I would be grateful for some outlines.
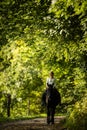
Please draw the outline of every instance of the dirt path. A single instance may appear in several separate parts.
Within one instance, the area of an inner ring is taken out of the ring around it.
[[[53,125],[47,125],[46,122],[46,118],[38,118],[26,120],[21,121],[17,121],[6,123],[0,124],[0,130],[65,130],[61,124],[60,125],[61,120],[62,120],[66,117],[61,116],[57,116],[56,118],[55,116],[55,124]]]

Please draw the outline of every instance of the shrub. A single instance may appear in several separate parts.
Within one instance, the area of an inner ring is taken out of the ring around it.
[[[67,120],[66,124],[69,130],[87,130],[87,95],[80,101],[75,103],[75,105],[73,109],[72,111],[71,109],[71,111],[68,117],[67,116]]]

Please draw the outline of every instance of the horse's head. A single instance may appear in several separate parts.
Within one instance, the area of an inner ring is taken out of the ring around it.
[[[49,86],[48,90],[47,88],[46,97],[46,104],[52,104],[54,94],[53,96],[53,87],[51,86]]]
[[[52,106],[58,106],[56,105],[60,104],[61,100],[60,94],[57,90],[57,89],[50,86],[47,90],[46,95],[46,104]]]

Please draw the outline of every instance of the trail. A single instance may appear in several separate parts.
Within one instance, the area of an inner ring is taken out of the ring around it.
[[[13,122],[4,123],[0,124],[0,130],[66,130],[62,127],[64,126],[60,123],[65,117],[61,116],[57,116],[56,118],[55,116],[55,124],[53,125],[47,125],[46,122],[46,118],[38,118],[26,120],[15,121]]]

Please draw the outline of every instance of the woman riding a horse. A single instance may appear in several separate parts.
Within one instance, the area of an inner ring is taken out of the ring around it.
[[[56,84],[53,71],[50,72],[50,76],[51,77],[47,78],[46,83],[46,89],[42,96],[42,105],[45,105],[47,109],[47,124],[51,124],[49,123],[54,124],[54,118],[56,106],[59,104],[61,104],[61,98],[60,94],[57,90],[56,88]]]
[[[54,99],[55,101],[54,96],[55,98],[53,88],[55,88],[56,84],[53,71],[50,72],[50,76],[51,77],[47,78],[46,83],[46,99],[47,113],[47,123],[50,124],[50,123],[54,124],[54,119],[55,109],[56,107],[54,103],[55,102]]]

